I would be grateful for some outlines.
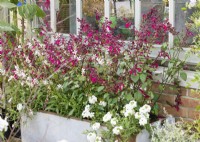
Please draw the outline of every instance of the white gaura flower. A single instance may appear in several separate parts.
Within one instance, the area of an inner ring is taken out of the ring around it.
[[[122,129],[123,131],[123,127],[121,126],[117,126],[115,127],[114,127],[112,131],[114,133],[112,134],[119,135],[121,131]]]
[[[143,126],[147,124],[147,118],[146,117],[142,117],[139,119],[139,123],[142,127]]]
[[[81,56],[77,57],[75,58],[79,61],[82,60]]]
[[[104,63],[104,59],[98,58],[96,58],[97,62],[101,65],[105,64]]]
[[[29,116],[33,116],[33,111],[30,109],[28,113]]]
[[[99,105],[103,106],[104,107],[108,104],[104,101],[100,101]]]
[[[34,78],[33,80],[33,84],[39,84],[39,83],[38,79]]]
[[[150,106],[146,104],[140,108],[139,111],[140,113],[145,114],[150,112],[151,110],[151,106]]]
[[[29,64],[31,63],[31,59],[30,61],[29,56],[28,58],[27,56],[25,61]]]
[[[97,97],[93,95],[88,98],[90,99],[88,99],[90,104],[95,104],[97,101]]]
[[[48,81],[47,80],[43,80],[43,84],[46,85],[48,85]]]
[[[97,136],[95,140],[95,142],[102,142],[102,138],[98,136]]]
[[[13,78],[14,80],[14,76],[11,75],[8,80],[9,83]]]
[[[67,140],[63,139],[58,141],[56,142],[69,142]]]
[[[20,45],[18,45],[18,48],[21,49],[23,47]]]
[[[2,74],[4,76],[6,72],[4,69],[0,69],[0,74]]]
[[[100,128],[100,123],[97,122],[92,125],[92,129],[96,131],[97,130]]]
[[[18,104],[17,105],[17,110],[20,111],[23,109],[23,105],[20,103]]]
[[[85,74],[85,69],[83,67],[81,71],[82,76],[86,75]]]
[[[110,66],[112,64],[112,60],[111,59],[107,59],[106,62],[106,64]]]
[[[95,135],[97,134],[90,132],[92,133],[88,133],[87,136],[87,138],[88,142],[95,142],[97,136]]]
[[[6,120],[5,118],[5,120],[0,117],[0,132],[5,131],[7,131],[9,123],[8,125],[8,122]]]
[[[40,55],[41,57],[40,51],[36,49],[34,53],[34,55],[39,57]]]
[[[116,125],[118,121],[117,118],[112,118],[110,122],[112,126],[115,126]]]
[[[62,89],[63,89],[63,86],[60,84],[57,85],[57,90]]]
[[[109,111],[105,116],[104,114],[103,121],[106,122],[107,122],[111,120],[112,116],[112,115]]]
[[[8,103],[11,103],[13,98],[10,98],[8,101]]]

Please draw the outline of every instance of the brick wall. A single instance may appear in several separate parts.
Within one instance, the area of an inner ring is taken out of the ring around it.
[[[177,88],[173,88],[173,86],[168,85],[162,94],[159,100],[160,114],[163,115],[164,115],[164,113],[163,109],[164,107],[167,112],[175,117],[182,117],[182,118],[190,120],[199,118],[200,116],[200,111],[199,111],[195,108],[198,106],[200,106],[200,92],[198,92],[192,89],[188,89],[183,87],[180,88],[180,90],[179,92]],[[179,110],[177,111],[178,110],[174,107],[170,106],[167,102],[168,102],[173,105],[175,104],[175,100],[178,93],[181,95],[181,100],[182,104],[179,105]],[[158,92],[158,84],[154,84],[152,89],[156,92]]]

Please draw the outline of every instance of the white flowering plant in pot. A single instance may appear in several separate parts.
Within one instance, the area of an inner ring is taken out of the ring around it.
[[[91,142],[111,141],[129,141],[131,142],[131,137],[133,137],[138,133],[144,128],[149,129],[150,127],[149,119],[149,115],[151,110],[150,106],[146,104],[141,107],[138,106],[136,101],[132,100],[121,109],[123,110],[118,110],[117,112],[114,110],[108,112],[103,116],[101,120],[92,122],[91,124],[92,130],[86,132],[88,141]],[[90,105],[91,105],[92,108],[94,105],[100,105],[98,104],[90,104],[86,106],[85,109],[82,114],[84,118],[87,117],[85,118],[91,117],[91,113],[94,115],[99,113],[96,110],[94,114],[93,109],[90,109]],[[101,129],[100,126],[101,122],[104,127],[106,127],[105,129]]]

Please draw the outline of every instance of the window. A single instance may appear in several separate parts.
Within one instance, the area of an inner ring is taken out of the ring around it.
[[[182,11],[182,7],[184,7],[186,2],[190,1],[188,0],[60,0],[60,2],[65,1],[69,4],[69,8],[63,8],[63,6],[57,7],[56,4],[59,0],[51,0],[51,21],[53,21],[51,27],[54,29],[59,28],[53,31],[62,32],[60,25],[56,25],[57,18],[61,18],[61,21],[70,16],[71,13],[75,13],[76,17],[71,17],[61,24],[64,28],[68,23],[68,31],[66,28],[64,33],[78,33],[80,23],[77,22],[76,18],[84,18],[88,20],[93,26],[98,28],[99,24],[95,23],[94,11],[98,11],[103,16],[109,19],[114,22],[113,26],[117,25],[116,26],[116,33],[122,34],[124,40],[135,38],[129,36],[130,32],[128,29],[124,29],[123,24],[121,17],[123,15],[129,20],[133,22],[133,26],[139,29],[142,17],[142,15],[152,8],[157,8],[164,19],[169,19],[170,23],[175,27],[178,32],[184,32],[186,22],[190,22],[188,17],[191,15],[191,12],[185,13],[187,12]],[[175,38],[170,33],[167,39],[169,42],[170,47],[172,47]],[[63,19],[54,13],[62,13]],[[186,42],[191,43],[191,38]],[[63,12],[67,10],[69,12]],[[71,7],[71,12],[70,10]]]
[[[69,24],[68,28],[64,33],[78,33],[80,24],[75,18],[86,18],[95,27],[100,26],[95,22],[94,11],[98,11],[102,16],[107,18],[112,21],[117,21],[117,24],[113,24],[116,26],[116,33],[120,33],[123,34],[125,40],[135,38],[129,36],[129,31],[123,29],[123,23],[121,18],[123,14],[128,20],[132,21],[134,26],[139,30],[141,22],[142,15],[152,8],[157,8],[164,19],[169,19],[169,21],[180,33],[185,26],[185,22],[189,20],[188,15],[189,17],[190,13],[184,14],[186,13],[180,9],[185,5],[185,3],[190,0],[164,0],[165,2],[162,0],[69,0],[68,5],[69,3],[69,9],[56,6],[59,0],[51,0],[51,25],[52,29],[58,28],[56,22],[59,17],[55,14],[61,11],[68,11],[65,17],[70,16],[69,13],[76,13],[76,17],[71,17],[68,20],[68,24],[71,20],[71,24]],[[171,48],[175,38],[173,35],[169,34],[167,39]],[[54,30],[55,32],[59,32],[59,30]],[[155,46],[159,48],[159,45]],[[63,1],[65,0],[61,0],[59,2]],[[71,6],[71,11],[69,10]]]
[[[110,16],[110,20],[111,20],[113,24],[112,23],[112,28],[115,28],[115,34],[120,35],[122,39],[126,40],[130,40],[134,39],[134,31],[132,30],[134,26],[134,1],[132,0],[111,0],[111,4],[110,8],[111,8]],[[125,26],[126,23],[129,23],[128,28],[126,27]]]

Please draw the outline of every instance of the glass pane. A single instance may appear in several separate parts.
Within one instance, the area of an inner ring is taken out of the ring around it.
[[[36,3],[41,9],[45,12],[46,16],[44,19],[39,18],[35,18],[34,21],[35,23],[32,25],[36,26],[32,28],[38,28],[43,25],[46,24],[47,27],[50,31],[50,3],[47,3],[46,0],[37,0]]]
[[[149,9],[155,8],[159,10],[160,14],[164,14],[164,9],[165,11],[164,4],[163,0],[141,0],[141,7],[142,15],[147,13],[151,10]]]
[[[59,9],[57,13],[57,22],[56,26],[57,28],[57,32],[62,33],[70,33],[75,34],[76,32],[76,0],[60,0],[59,5]]]
[[[87,20],[86,21],[92,25],[92,27],[93,27],[97,30],[99,30],[99,24],[96,19],[96,14],[101,15],[99,16],[104,16],[104,0],[83,0],[83,18]]]
[[[134,39],[134,29],[133,31],[134,25],[134,0],[112,0],[111,7],[111,15],[110,19],[112,22],[113,23],[112,26],[113,27],[115,28],[115,34],[120,35],[121,35],[121,38],[125,40],[129,40]],[[126,23],[129,23],[127,26]]]
[[[149,11],[154,8],[155,9],[156,9],[159,15],[163,21],[166,19],[168,19],[169,15],[168,17],[169,14],[168,11],[169,13],[168,8],[169,10],[168,5],[164,0],[141,0],[141,14],[143,15],[149,13],[147,12],[151,12]],[[165,33],[160,33],[162,36],[162,38],[158,38],[155,44],[162,44],[163,42],[167,42],[168,40],[168,34],[167,32]],[[148,20],[151,17],[147,17]],[[151,29],[151,27],[148,28]]]
[[[186,23],[189,22],[190,22],[190,17],[191,15],[194,11],[194,9],[188,9],[187,11],[183,11],[182,8],[185,7],[187,1],[188,2],[191,0],[176,0],[175,3],[176,1],[175,8],[175,27],[176,31],[180,32],[183,35],[187,34],[186,33]],[[186,40],[186,44],[191,44],[192,42],[192,38],[191,36]]]

